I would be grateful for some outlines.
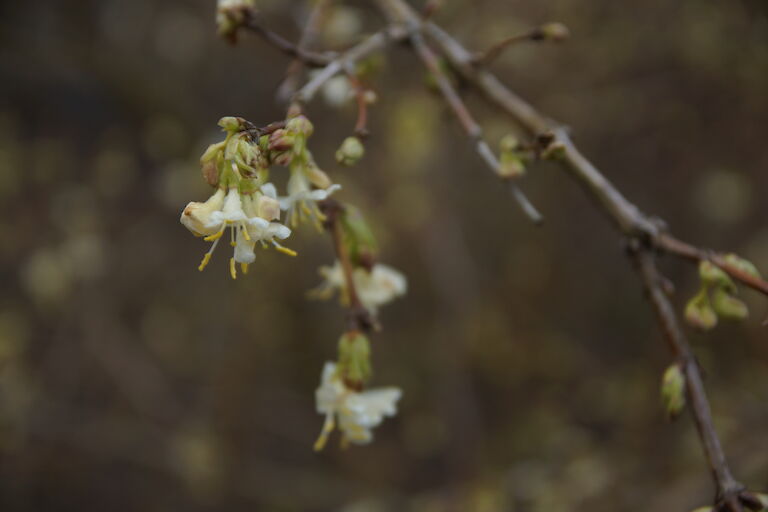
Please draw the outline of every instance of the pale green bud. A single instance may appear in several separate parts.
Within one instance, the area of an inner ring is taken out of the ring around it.
[[[554,22],[543,25],[538,29],[541,35],[541,39],[544,39],[559,42],[567,39],[570,35],[570,30],[563,23]]]
[[[705,260],[700,262],[699,269],[700,278],[705,285],[720,287],[733,291],[735,291],[735,285],[731,278],[722,270],[711,262]]]
[[[359,209],[350,205],[345,205],[341,219],[341,223],[343,231],[343,241],[352,261],[355,266],[361,266],[367,268],[371,268],[375,262],[377,251],[377,243],[375,238],[373,232]]]
[[[338,368],[341,375],[345,382],[356,384],[362,384],[369,379],[371,374],[370,353],[370,344],[368,338],[363,334],[357,331],[353,331],[343,334],[339,341],[339,355]]]
[[[226,131],[233,132],[240,131],[242,127],[242,118],[232,116],[222,117],[217,124]]]
[[[732,253],[725,256],[725,261],[729,264],[750,275],[758,279],[762,279],[761,274],[753,263],[747,260],[742,258],[735,254]]]
[[[302,115],[297,115],[299,116],[294,117],[287,121],[286,125],[286,129],[289,133],[294,134],[302,135],[308,137],[312,135],[314,129],[312,124],[306,116]]]
[[[363,143],[358,137],[351,136],[345,139],[336,153],[336,159],[339,164],[346,166],[351,166],[356,164],[364,156],[365,150]]]
[[[685,316],[686,320],[692,327],[703,330],[709,330],[715,327],[717,323],[717,316],[711,305],[706,288],[702,288],[697,295],[692,298],[688,303],[685,310]]]
[[[224,148],[226,144],[225,140],[220,142],[210,145],[203,154],[200,158],[200,163],[204,164],[208,162],[214,161],[218,155]]]
[[[744,320],[748,315],[748,309],[745,303],[730,294],[722,288],[717,288],[712,295],[712,306],[714,310],[720,317],[731,320]]]
[[[519,142],[517,138],[512,134],[508,134],[503,137],[500,142],[500,150],[503,152],[511,152],[517,150],[519,147]]]
[[[661,389],[662,400],[665,408],[670,418],[675,418],[682,411],[685,406],[686,401],[685,392],[686,378],[679,364],[673,364],[667,368],[663,375]]]

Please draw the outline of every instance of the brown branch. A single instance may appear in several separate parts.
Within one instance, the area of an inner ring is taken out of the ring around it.
[[[255,9],[248,9],[244,11],[244,17],[241,27],[250,30],[258,35],[273,46],[284,53],[300,61],[305,65],[315,67],[320,67],[327,66],[336,57],[336,53],[320,53],[309,51],[304,49],[301,44],[297,45],[262,25],[258,20],[258,15]]]
[[[431,49],[424,41],[422,35],[418,32],[411,32],[410,39],[413,47],[427,68],[433,76],[445,100],[462,126],[468,137],[473,144],[477,152],[492,172],[500,176],[500,163],[492,150],[482,136],[482,129],[474,119],[463,101],[441,68],[437,57]],[[514,198],[528,218],[535,223],[541,223],[543,219],[541,215],[516,184],[509,179],[501,178],[508,182]]]
[[[318,38],[331,0],[317,0],[309,16],[298,43],[298,49],[306,49],[312,46]],[[305,67],[304,63],[301,59],[295,58],[289,65],[282,83],[278,88],[277,95],[278,100],[282,103],[288,102],[298,87],[302,73]]]
[[[343,205],[332,199],[327,199],[317,204],[325,216],[324,227],[332,238],[335,255],[342,268],[346,290],[346,298],[348,302],[346,314],[348,329],[352,331],[358,331],[369,333],[379,328],[374,316],[361,302],[353,279],[354,269],[349,253],[345,245],[340,217],[343,213],[344,209]]]
[[[666,339],[674,356],[679,362],[686,377],[686,384],[692,412],[710,469],[717,486],[717,499],[721,511],[742,512],[739,496],[745,488],[734,479],[727,462],[713,423],[711,411],[697,362],[679,323],[674,309],[662,286],[663,280],[657,268],[652,248],[641,246],[636,240],[630,251]]]

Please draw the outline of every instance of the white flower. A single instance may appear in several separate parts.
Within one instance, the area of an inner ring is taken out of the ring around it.
[[[335,427],[337,422],[342,434],[342,443],[367,444],[373,439],[372,429],[379,425],[386,416],[392,417],[397,413],[396,404],[402,394],[401,389],[392,387],[375,389],[363,392],[357,392],[346,387],[336,371],[337,365],[331,362],[327,362],[323,369],[320,385],[316,391],[316,407],[319,414],[324,414],[326,418],[320,435],[315,444],[315,450],[321,450],[327,442],[328,437]]]
[[[295,228],[298,224],[305,216],[314,221],[321,230],[320,222],[324,217],[317,206],[317,202],[327,199],[331,194],[342,187],[337,184],[330,184],[324,188],[312,189],[310,181],[306,174],[300,170],[292,172],[287,184],[287,188],[288,196],[279,198],[280,206],[282,210],[287,211],[286,223]]]
[[[358,267],[353,270],[353,279],[356,291],[362,305],[372,313],[376,313],[379,307],[390,302],[396,298],[405,294],[407,290],[407,281],[404,275],[392,267],[381,264],[375,264],[370,272],[363,268]],[[322,299],[329,299],[335,291],[339,290],[342,301],[348,302],[345,277],[340,262],[336,261],[333,267],[324,266],[319,269],[324,281],[319,287],[311,291],[309,295]]]
[[[275,197],[274,185],[269,184],[262,186],[262,192],[242,195],[237,188],[230,188],[226,193],[220,189],[205,203],[189,203],[182,213],[181,222],[197,236],[205,236],[204,240],[213,243],[199,267],[201,271],[208,265],[213,253],[228,227],[231,232],[231,244],[234,248],[234,254],[230,261],[230,273],[233,279],[237,278],[236,264],[240,262],[243,273],[247,273],[248,265],[256,259],[254,249],[257,242],[261,242],[266,247],[269,242],[283,253],[296,256],[295,252],[280,245],[275,239],[283,240],[290,236],[291,230],[278,222],[269,222],[279,218],[279,209]]]

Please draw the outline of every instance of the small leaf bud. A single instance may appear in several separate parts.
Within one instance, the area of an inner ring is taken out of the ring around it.
[[[306,116],[302,115],[297,115],[299,116],[294,117],[287,121],[286,126],[286,130],[291,134],[301,135],[308,137],[312,135],[314,129],[312,124]]]
[[[570,37],[570,30],[564,24],[555,22],[542,25],[539,29],[542,39],[558,42],[561,42]]]
[[[360,387],[364,382],[368,380],[371,374],[370,355],[370,344],[368,339],[365,335],[358,331],[346,332],[340,339],[338,348],[339,352],[338,368],[343,380],[354,388]]]
[[[725,256],[725,261],[729,264],[750,275],[758,279],[762,279],[761,274],[753,263],[747,260],[742,258],[735,254],[732,253]]]
[[[242,126],[243,119],[238,117],[231,116],[227,116],[221,118],[217,124],[227,132],[236,132],[241,130]]]
[[[748,309],[745,303],[730,294],[722,288],[717,288],[712,295],[712,305],[715,312],[721,317],[730,320],[742,320],[748,317]]]
[[[735,284],[727,274],[711,262],[704,260],[699,264],[699,272],[703,285],[721,287],[735,292]]]
[[[710,303],[706,288],[702,288],[697,295],[692,298],[688,303],[685,310],[685,316],[686,320],[692,327],[703,330],[709,330],[715,327],[717,323],[717,316]]]
[[[679,364],[673,364],[667,368],[663,375],[661,390],[662,400],[666,410],[670,418],[675,418],[683,409],[686,402],[685,392],[686,378]]]

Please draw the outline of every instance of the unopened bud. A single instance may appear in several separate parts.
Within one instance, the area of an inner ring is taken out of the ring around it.
[[[219,35],[235,43],[237,30],[245,20],[249,9],[253,9],[255,5],[255,0],[218,0],[216,21]]]
[[[217,124],[226,131],[231,132],[236,132],[241,130],[243,125],[243,119],[238,117],[230,116],[222,117]]]
[[[363,143],[358,137],[351,136],[345,139],[336,153],[336,159],[339,164],[346,166],[351,166],[356,164],[364,156],[365,150]]]
[[[512,134],[508,134],[503,137],[499,144],[501,152],[511,152],[517,150],[519,147],[519,142],[517,138]]]
[[[310,165],[306,170],[307,177],[312,184],[318,188],[322,189],[326,189],[332,185],[333,183],[327,174],[315,165]]]
[[[686,403],[685,392],[686,378],[679,364],[673,364],[667,368],[663,375],[661,389],[662,400],[665,408],[670,418],[675,418],[683,409]]]
[[[268,149],[274,151],[279,151],[277,152],[286,151],[292,149],[295,140],[293,136],[289,134],[286,129],[278,129],[269,136],[268,141]]]
[[[204,179],[209,185],[213,186],[217,186],[219,182],[219,174],[218,167],[215,161],[210,160],[204,163],[201,167],[202,174]]]
[[[257,205],[257,215],[262,218],[269,221],[279,219],[280,215],[280,206],[279,201],[271,197],[262,195],[258,198]]]
[[[712,306],[714,310],[720,317],[731,320],[742,320],[748,317],[748,309],[745,303],[730,294],[722,288],[717,288],[712,295]]]
[[[354,265],[364,267],[370,269],[374,265],[378,250],[376,240],[369,225],[359,209],[351,205],[345,205],[342,217],[343,240],[346,248]]]
[[[706,285],[720,287],[733,291],[735,290],[735,284],[727,274],[718,267],[709,261],[703,260],[699,266],[699,272],[702,282]]]
[[[711,305],[706,289],[702,288],[699,293],[690,300],[687,305],[685,311],[685,316],[686,320],[692,327],[703,330],[709,330],[715,327],[717,323],[717,316]]]
[[[761,274],[753,263],[748,260],[742,258],[735,254],[732,253],[725,256],[725,261],[729,264],[750,275],[758,279],[762,279]]]
[[[313,131],[313,125],[305,115],[299,115],[294,117],[287,121],[286,125],[286,129],[289,133],[294,134],[302,135],[308,137],[312,135]]]
[[[566,39],[570,36],[570,30],[563,23],[553,22],[541,26],[539,30],[542,39],[558,42],[560,42]]]
[[[365,91],[363,95],[365,103],[370,105],[375,104],[378,100],[378,96],[375,91],[374,91],[370,89],[365,90]]]
[[[214,161],[218,155],[223,149],[225,145],[224,141],[209,145],[206,150],[200,158],[200,163],[204,164],[211,161]]]
[[[353,387],[358,387],[368,380],[371,374],[370,355],[370,344],[368,339],[365,335],[358,331],[352,331],[346,333],[340,338],[338,347],[339,355],[338,367],[343,380]]]
[[[283,152],[279,152],[271,154],[271,159],[274,164],[279,166],[288,167],[291,163],[293,159],[293,155],[291,151],[285,151]]]

